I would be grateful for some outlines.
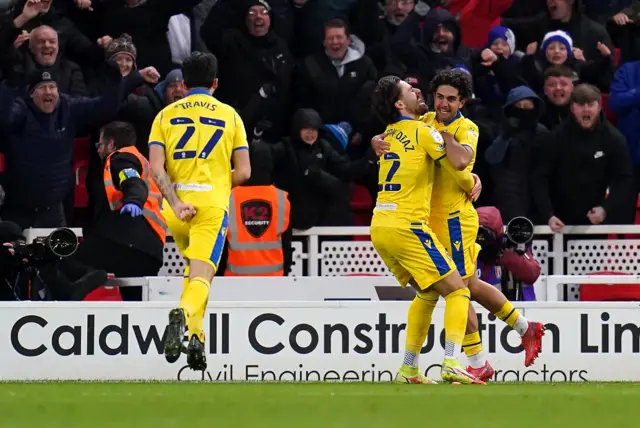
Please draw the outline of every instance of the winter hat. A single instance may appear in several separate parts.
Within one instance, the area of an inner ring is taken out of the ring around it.
[[[133,44],[131,36],[125,33],[118,38],[112,40],[107,46],[105,50],[106,61],[114,59],[117,54],[123,53],[128,54],[133,60],[135,64],[137,56],[137,50],[134,44]]]
[[[471,77],[472,77],[472,75],[470,71],[465,65],[461,64],[460,64],[456,66],[451,70],[453,70],[460,71],[465,73]]]
[[[29,73],[27,80],[27,85],[28,93],[30,94],[39,86],[44,83],[52,82],[57,84],[56,75],[53,70],[40,70],[36,69]]]
[[[332,133],[334,137],[338,140],[343,148],[347,147],[349,141],[349,137],[352,131],[351,125],[347,122],[342,121],[336,125],[326,125],[325,128]]]
[[[514,33],[510,29],[506,27],[500,26],[495,26],[490,30],[489,35],[489,41],[488,45],[491,46],[497,39],[501,39],[505,40],[509,47],[512,55],[514,54],[516,49],[516,41]]]
[[[271,11],[271,7],[267,1],[265,0],[247,0],[246,3],[246,10],[250,9],[251,7],[258,6],[262,6],[269,12]]]
[[[563,44],[566,48],[569,56],[573,55],[572,54],[573,41],[570,35],[566,31],[558,30],[547,33],[544,37],[542,44],[542,50],[544,53],[552,42],[559,42]]]
[[[164,80],[160,82],[155,86],[154,90],[159,97],[163,100],[165,100],[166,90],[168,86],[172,83],[184,81],[183,75],[181,69],[175,69],[168,73],[168,74]]]

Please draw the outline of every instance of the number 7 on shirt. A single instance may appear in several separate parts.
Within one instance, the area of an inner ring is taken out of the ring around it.
[[[186,124],[188,125],[176,146],[173,155],[173,160],[178,160],[191,159],[197,157],[201,159],[206,159],[211,153],[224,134],[224,130],[226,123],[222,120],[203,117],[199,117],[199,124],[207,126],[217,127],[223,129],[216,129],[211,137],[199,154],[194,150],[184,150],[187,145],[194,135],[196,131],[196,127],[193,119],[184,117],[170,119],[171,125],[181,125]]]

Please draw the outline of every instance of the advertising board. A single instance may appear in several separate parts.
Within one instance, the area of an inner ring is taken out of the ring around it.
[[[23,302],[2,304],[0,308],[0,336],[4,342],[0,350],[0,378],[7,380],[81,379],[86,380],[191,380],[202,379],[214,381],[357,381],[374,382],[391,380],[402,361],[407,304],[403,302],[263,302],[219,303],[209,309],[205,318],[209,367],[205,373],[183,369],[186,364],[185,356],[173,364],[167,363],[162,354],[162,343],[168,311],[173,305],[165,303],[126,304],[111,302],[93,304]],[[523,303],[520,309],[527,318],[545,321],[547,329],[542,352],[534,367],[523,367],[524,356],[518,335],[492,315],[478,309],[485,350],[496,372],[494,381],[640,381],[640,371],[636,363],[640,349],[640,312],[636,303],[580,304]],[[439,365],[443,356],[443,307],[437,307],[433,317],[433,324],[423,348],[420,364],[430,377],[439,379]]]

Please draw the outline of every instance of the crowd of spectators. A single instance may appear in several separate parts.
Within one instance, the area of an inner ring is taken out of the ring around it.
[[[396,74],[427,94],[430,80],[438,69],[455,68],[471,76],[475,96],[466,102],[462,113],[477,124],[480,131],[476,168],[485,188],[478,204],[498,206],[505,220],[522,215],[560,231],[564,224],[633,223],[640,182],[640,0],[54,0],[19,0],[0,23],[0,152],[5,156],[0,183],[7,195],[0,216],[26,227],[90,226],[92,205],[104,188],[102,161],[95,148],[100,127],[116,119],[134,125],[137,148],[145,155],[152,120],[163,107],[187,95],[180,69],[181,61],[193,50],[213,52],[219,60],[219,86],[213,96],[233,106],[241,115],[253,145],[269,145],[274,168],[267,172],[276,185],[290,193],[292,228],[351,225],[364,220],[354,217],[354,205],[371,212],[377,191],[377,162],[368,142],[385,128],[370,112],[370,97],[378,77]]]

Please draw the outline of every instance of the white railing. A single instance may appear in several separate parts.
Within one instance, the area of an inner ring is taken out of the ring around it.
[[[546,293],[545,300],[562,300],[558,285],[567,284],[567,300],[578,300],[579,283],[640,283],[635,275],[640,275],[640,240],[628,239],[587,239],[590,235],[611,235],[640,234],[640,225],[619,226],[566,226],[563,233],[554,233],[546,226],[535,227],[534,254],[542,266],[542,277],[535,287]],[[334,240],[341,236],[369,236],[369,227],[316,227],[305,231],[295,231],[293,244],[294,258],[291,276],[331,276],[367,274],[382,275],[390,274],[368,240]],[[184,260],[170,239],[166,244],[164,266],[160,272],[161,276],[182,275]],[[54,229],[27,229],[25,233],[29,242],[37,236],[46,236]],[[603,275],[591,278],[588,273],[607,271],[631,274],[622,279],[619,275]],[[78,236],[82,235],[81,229],[73,229]]]

